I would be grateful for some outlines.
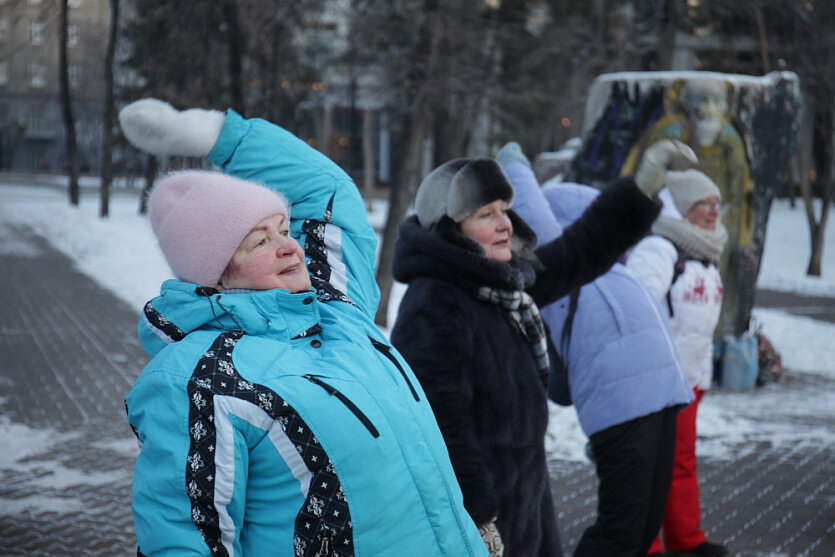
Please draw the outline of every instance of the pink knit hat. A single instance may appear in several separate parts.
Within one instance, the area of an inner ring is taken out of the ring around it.
[[[277,214],[289,215],[289,204],[281,195],[263,186],[218,172],[204,171],[182,171],[169,174],[156,185],[149,200],[149,213],[151,225],[164,255],[176,276],[181,280],[204,286],[215,287],[240,243],[257,223],[268,217]]]

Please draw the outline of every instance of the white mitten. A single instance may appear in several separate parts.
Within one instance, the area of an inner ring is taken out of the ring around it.
[[[497,153],[495,157],[496,161],[503,167],[515,161],[520,162],[529,168],[532,168],[531,162],[525,154],[520,145],[516,141],[512,141],[505,144]]]
[[[496,525],[495,519],[479,527],[479,531],[488,549],[490,557],[502,557],[504,554],[504,546]]]
[[[696,167],[698,163],[698,158],[690,147],[681,141],[668,139],[662,139],[654,143],[644,151],[637,171],[635,175],[635,181],[639,188],[651,198],[664,187],[666,170],[684,170]]]
[[[119,121],[125,136],[138,149],[157,155],[173,155],[199,157],[205,157],[210,153],[216,142],[225,121],[225,113],[216,110],[194,109],[179,111],[166,102],[151,97],[130,103],[119,112]]]

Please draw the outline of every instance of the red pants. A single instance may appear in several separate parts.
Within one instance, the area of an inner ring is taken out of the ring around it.
[[[666,551],[683,551],[691,549],[706,541],[706,537],[700,526],[701,512],[700,508],[696,450],[696,421],[698,405],[705,392],[694,388],[695,400],[678,414],[673,476],[662,523],[662,533]],[[647,553],[662,553],[661,538],[657,536]]]

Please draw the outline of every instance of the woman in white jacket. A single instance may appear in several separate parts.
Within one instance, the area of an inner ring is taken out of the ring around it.
[[[697,170],[667,173],[666,187],[661,196],[666,208],[653,225],[653,234],[639,242],[628,257],[627,266],[669,311],[671,330],[676,348],[695,395],[695,401],[678,414],[674,472],[662,526],[666,555],[687,556],[720,556],[728,554],[725,546],[708,542],[700,524],[700,510],[696,450],[696,416],[699,402],[711,383],[713,368],[713,334],[721,311],[723,288],[717,262],[727,240],[727,232],[719,220],[721,191],[708,176]],[[662,554],[661,540],[657,537],[649,551],[649,555]]]

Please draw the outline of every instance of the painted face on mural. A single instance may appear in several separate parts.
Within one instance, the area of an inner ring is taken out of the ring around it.
[[[682,91],[681,100],[687,112],[694,139],[699,146],[708,146],[713,144],[717,139],[722,128],[724,116],[728,109],[727,93],[725,82],[713,80],[693,80],[686,83]]]

